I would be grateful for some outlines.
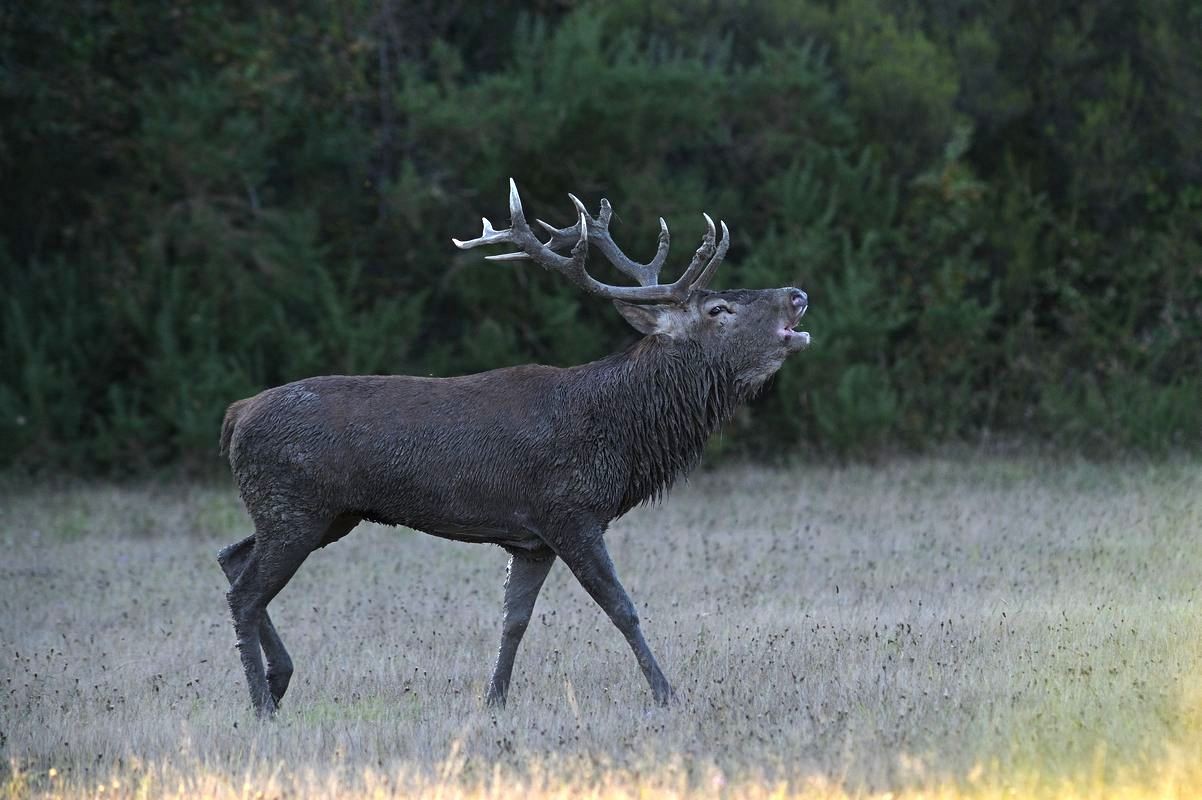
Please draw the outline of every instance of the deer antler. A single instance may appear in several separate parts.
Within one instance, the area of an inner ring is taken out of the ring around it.
[[[620,271],[637,281],[640,286],[658,285],[658,276],[667,256],[670,243],[670,235],[665,219],[659,218],[660,232],[656,254],[650,263],[642,264],[634,261],[624,254],[612,238],[607,227],[614,211],[608,200],[602,198],[600,211],[596,219],[589,215],[582,202],[573,194],[569,193],[569,197],[575,206],[581,220],[586,224],[588,240]],[[536,222],[552,236],[548,244],[553,249],[575,242],[579,237],[581,221],[568,228],[558,229],[540,219]]]
[[[707,230],[702,243],[684,273],[673,284],[660,284],[658,275],[668,255],[670,236],[666,222],[660,217],[661,232],[655,257],[646,264],[635,262],[624,254],[611,237],[608,227],[613,211],[608,201],[603,199],[598,217],[591,217],[578,197],[569,194],[579,216],[575,225],[560,229],[536,220],[551,236],[546,243],[539,242],[526,221],[516,184],[511,177],[509,195],[511,228],[499,231],[495,230],[487,218],[483,218],[483,234],[469,241],[451,240],[459,249],[467,249],[489,244],[508,243],[518,246],[519,252],[488,256],[488,260],[533,260],[545,268],[560,272],[586,291],[605,298],[633,302],[683,302],[694,289],[705,288],[729,248],[729,232],[725,223],[721,223],[722,238],[716,242],[716,230],[712,219],[706,214]],[[585,265],[591,243],[620,271],[638,282],[638,287],[614,286],[597,281],[588,274]],[[570,258],[554,250],[568,245],[572,246]]]

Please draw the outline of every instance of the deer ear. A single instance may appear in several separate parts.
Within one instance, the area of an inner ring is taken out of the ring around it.
[[[644,304],[631,303],[620,300],[614,300],[613,304],[628,323],[639,332],[645,335],[650,335],[658,333],[668,333],[671,327],[669,320],[671,307],[666,305]]]

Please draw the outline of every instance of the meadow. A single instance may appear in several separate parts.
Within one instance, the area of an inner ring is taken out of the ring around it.
[[[660,505],[637,509],[614,524],[607,537],[620,575],[638,606],[649,642],[680,695],[674,706],[657,708],[621,636],[560,564],[553,569],[518,657],[507,709],[487,709],[481,699],[498,642],[505,554],[496,547],[453,543],[371,524],[309,559],[270,609],[297,668],[276,721],[255,721],[233,644],[216,550],[250,531],[235,491],[226,484],[0,483],[0,797],[529,797],[1187,797],[1202,794],[1202,463],[1187,460],[1098,464],[1069,459],[964,453],[849,466],[729,467],[698,473]]]

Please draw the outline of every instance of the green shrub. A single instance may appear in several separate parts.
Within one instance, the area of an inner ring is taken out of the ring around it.
[[[481,213],[505,223],[505,179],[516,176],[531,215],[567,224],[570,190],[594,208],[602,195],[615,203],[614,235],[636,259],[651,255],[661,214],[673,228],[674,254],[664,276],[681,269],[701,232],[702,209],[729,222],[734,240],[718,286],[802,286],[810,293],[813,348],[783,370],[722,451],[780,452],[783,440],[846,456],[988,435],[1027,437],[1103,452],[1197,447],[1202,363],[1202,183],[1202,53],[1194,43],[1199,12],[1185,0],[1110,0],[1077,10],[1052,5],[776,2],[717,4],[696,0],[491,5],[489,14],[446,16],[438,3],[303,2],[245,13],[217,0],[163,10],[135,2],[80,5],[51,0],[0,14],[0,263],[0,462],[95,472],[209,463],[225,405],[270,385],[318,373],[405,372],[446,375],[530,361],[575,364],[618,348],[634,337],[607,305],[590,301],[554,274],[454,251],[448,239],[474,234]]]

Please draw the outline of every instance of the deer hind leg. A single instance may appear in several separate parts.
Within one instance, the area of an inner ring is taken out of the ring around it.
[[[666,705],[674,698],[674,693],[649,648],[642,634],[637,613],[632,602],[617,576],[600,531],[586,533],[584,538],[560,549],[559,555],[591,597],[605,612],[627,640],[650,687],[657,705]]]
[[[506,701],[515,655],[529,622],[538,594],[555,559],[554,553],[548,549],[535,553],[511,551],[505,588],[503,625],[501,642],[495,666],[485,697],[486,704],[503,706]]]
[[[272,697],[278,706],[288,687],[293,671],[293,663],[266,610],[264,610],[259,630],[261,647],[266,658],[266,677]],[[218,555],[218,560],[231,586],[243,570],[254,548],[255,537],[252,535],[221,550]]]
[[[254,543],[241,571],[231,584],[227,597],[233,619],[239,652],[254,709],[259,717],[268,717],[276,711],[278,704],[269,686],[260,649],[262,645],[261,631],[263,627],[267,605],[287,583],[311,551],[321,540],[326,528],[325,523],[315,524],[302,521],[263,521],[256,518]]]

